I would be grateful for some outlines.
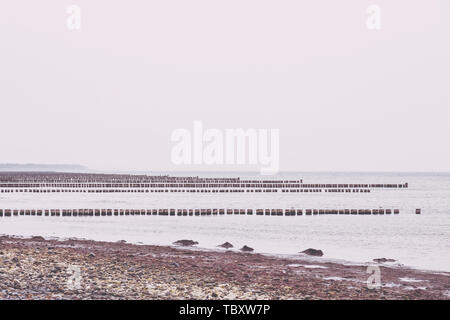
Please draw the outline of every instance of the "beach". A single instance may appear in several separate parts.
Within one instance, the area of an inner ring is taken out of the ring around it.
[[[381,287],[369,289],[367,281],[371,274],[367,272],[367,265],[330,262],[319,258],[312,259],[302,255],[295,259],[269,256],[256,253],[247,253],[227,249],[202,250],[185,247],[128,244],[124,241],[108,242],[75,239],[63,240],[47,240],[38,236],[28,238],[7,236],[0,236],[0,299],[228,299],[421,299],[450,299],[450,273],[425,271],[398,266],[391,266],[374,262],[373,266],[379,267]]]

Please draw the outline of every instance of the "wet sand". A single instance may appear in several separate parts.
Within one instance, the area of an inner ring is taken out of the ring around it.
[[[313,261],[307,258],[295,259],[269,257],[261,254],[230,251],[205,251],[163,246],[137,245],[120,242],[101,242],[86,240],[46,240],[41,237],[25,238],[0,236],[0,299],[450,299],[450,273],[438,273],[411,269],[404,267],[394,267],[373,263],[380,268],[381,288],[369,289],[367,285],[367,266]]]

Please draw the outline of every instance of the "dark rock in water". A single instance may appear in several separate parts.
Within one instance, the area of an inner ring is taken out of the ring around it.
[[[244,252],[250,252],[254,251],[254,249],[245,245],[240,249],[240,250]]]
[[[311,248],[307,249],[301,252],[302,253],[313,256],[323,256],[323,254],[322,250],[312,249],[314,248]]]
[[[45,239],[41,236],[34,236],[30,238],[32,239],[30,240],[39,241],[45,241]]]
[[[227,248],[225,249],[233,248],[233,245],[231,243],[227,242],[224,243],[220,245],[218,245],[218,247]]]
[[[192,246],[198,244],[198,242],[191,240],[179,240],[173,243],[173,244],[181,246]]]
[[[126,243],[126,240],[120,240],[118,241],[116,242],[118,243]]]
[[[376,258],[378,259],[373,259],[374,262],[381,263],[390,262],[394,262],[397,260],[386,258]]]

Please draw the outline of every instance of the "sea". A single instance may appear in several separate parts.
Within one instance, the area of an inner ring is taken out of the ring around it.
[[[24,216],[0,218],[0,234],[29,237],[37,235],[45,237],[62,239],[75,238],[108,241],[124,240],[130,243],[160,245],[170,245],[181,238],[199,241],[198,248],[209,250],[221,250],[216,246],[227,241],[233,244],[236,251],[244,245],[252,247],[258,253],[278,256],[301,257],[300,252],[308,248],[321,249],[325,255],[319,259],[349,263],[370,263],[377,258],[396,259],[396,265],[426,270],[450,272],[450,173],[404,173],[394,172],[382,173],[360,172],[286,172],[266,179],[303,180],[304,183],[363,183],[371,184],[408,183],[408,189],[372,189],[370,193],[158,193],[0,193],[0,207],[4,209],[70,209],[74,208],[123,209],[156,209],[160,208],[189,209],[204,208],[261,209],[272,208],[287,209],[291,208],[306,209],[400,209],[400,215],[339,215],[285,216],[228,215],[206,216],[122,216],[100,217],[50,217]],[[240,177],[244,179],[262,179],[251,173],[188,173],[170,174],[181,176],[220,177]],[[419,207],[422,214],[414,214]]]

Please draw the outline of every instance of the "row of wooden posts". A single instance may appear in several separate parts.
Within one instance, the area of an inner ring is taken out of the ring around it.
[[[129,188],[160,188],[164,189],[181,188],[193,189],[204,188],[214,188],[218,189],[222,188],[233,189],[249,188],[266,189],[362,189],[385,188],[408,188],[408,183],[400,184],[314,184],[292,183],[276,183],[268,181],[261,181],[256,183],[238,182],[240,183],[139,183],[135,184],[127,183],[56,183],[34,183],[0,182],[0,188],[12,189],[17,188],[25,189],[36,188],[62,188],[60,189],[75,188],[114,189]]]
[[[127,216],[131,215],[176,216],[200,216],[223,215],[239,215],[278,216],[291,216],[314,215],[369,215],[400,214],[399,209],[305,209],[238,209],[0,209],[0,217],[23,216]]]
[[[278,193],[279,189],[211,189],[213,188],[205,189],[80,189],[75,189],[0,189],[0,193],[254,193]],[[334,193],[370,193],[370,189],[292,189],[281,189],[281,193],[319,193],[323,192]]]
[[[183,176],[155,175],[154,176],[144,175],[116,174],[81,173],[47,172],[0,172],[0,182],[25,183],[38,183],[42,182],[49,183],[112,183],[114,184],[121,183],[204,183],[258,183],[266,181],[272,183],[302,183],[303,179],[289,180],[278,180],[242,179],[239,177],[213,177]]]

